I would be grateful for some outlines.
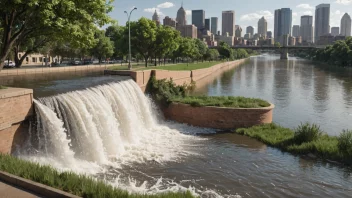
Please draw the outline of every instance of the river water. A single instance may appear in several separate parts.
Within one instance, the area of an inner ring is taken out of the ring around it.
[[[295,156],[267,146],[251,138],[229,133],[215,134],[214,130],[191,127],[162,120],[147,98],[143,97],[134,83],[130,81],[120,84],[112,77],[101,77],[95,75],[86,77],[77,77],[39,81],[26,86],[34,88],[36,95],[47,96],[57,93],[90,87],[98,84],[113,83],[108,86],[102,86],[84,91],[76,91],[58,96],[43,98],[37,101],[37,115],[40,129],[31,132],[33,139],[17,154],[22,158],[50,165],[65,170],[71,170],[92,175],[106,180],[115,186],[139,193],[157,193],[167,191],[189,190],[204,197],[350,197],[352,193],[352,169],[332,162],[322,161],[306,156]],[[239,95],[263,98],[272,102],[276,105],[274,121],[288,127],[294,127],[303,121],[311,121],[321,125],[323,129],[332,134],[337,134],[344,128],[351,128],[352,82],[350,72],[329,71],[316,67],[313,63],[291,57],[289,61],[280,61],[278,56],[265,55],[251,58],[246,64],[217,77],[208,85],[199,87],[198,94],[221,95]],[[117,109],[109,107],[110,103],[116,105]],[[114,114],[118,115],[115,120],[111,118]]]

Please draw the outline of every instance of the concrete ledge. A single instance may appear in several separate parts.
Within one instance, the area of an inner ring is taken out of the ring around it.
[[[21,188],[42,196],[47,197],[73,198],[78,198],[80,197],[71,194],[51,187],[26,179],[17,176],[4,172],[0,171],[0,180],[5,182],[16,187],[20,187]]]
[[[32,89],[16,88],[8,88],[6,89],[0,89],[0,99],[5,98],[7,98],[19,96],[30,94],[33,94],[33,90]]]
[[[189,105],[185,104],[175,103],[171,103],[169,107],[163,110],[164,114],[167,119],[173,120],[181,123],[185,123],[194,126],[209,128],[219,129],[224,130],[231,130],[244,127],[250,127],[254,126],[268,123],[272,123],[272,118],[273,110],[275,106],[272,103],[270,107],[260,108],[240,108],[218,107],[212,107],[208,106],[202,107],[193,107]]]

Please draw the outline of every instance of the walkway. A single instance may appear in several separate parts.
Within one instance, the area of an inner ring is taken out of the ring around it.
[[[40,197],[35,195],[29,192],[19,189],[7,184],[0,181],[0,197],[3,198],[35,198]]]

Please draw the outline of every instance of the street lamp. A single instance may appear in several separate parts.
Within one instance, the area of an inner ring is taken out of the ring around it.
[[[129,15],[127,11],[124,11],[124,13],[126,13],[128,18],[129,32],[129,64],[128,66],[129,70],[132,70],[131,61],[131,40],[130,25],[130,19],[131,15],[134,10],[138,10],[137,9],[135,6],[130,12]]]

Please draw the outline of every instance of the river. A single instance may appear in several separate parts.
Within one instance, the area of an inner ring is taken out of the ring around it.
[[[114,185],[132,192],[153,193],[188,189],[204,197],[220,196],[227,197],[350,197],[352,193],[352,169],[332,162],[322,161],[306,156],[297,156],[282,152],[250,138],[230,133],[215,134],[213,130],[191,127],[171,122],[166,122],[159,118],[155,112],[148,109],[148,100],[139,93],[131,91],[134,83],[130,82],[124,85],[127,89],[117,84],[81,92],[74,92],[42,101],[51,108],[55,107],[55,101],[61,104],[63,109],[82,109],[67,117],[62,111],[58,119],[43,130],[45,139],[52,136],[55,141],[45,140],[31,140],[42,146],[38,148],[31,147],[20,151],[19,156],[29,160],[52,165],[61,169],[86,173],[105,179]],[[214,78],[211,83],[198,89],[198,94],[219,95],[238,95],[263,98],[275,103],[274,121],[284,126],[292,128],[305,121],[317,123],[326,131],[333,135],[338,134],[343,128],[351,128],[352,88],[351,73],[340,71],[327,71],[306,60],[292,58],[288,61],[281,61],[277,56],[263,55],[251,58],[246,64]],[[115,77],[104,77],[94,74],[87,77],[75,76],[64,79],[55,78],[31,83],[25,83],[28,88],[32,87],[38,96],[47,96],[106,83],[116,83]],[[66,125],[76,125],[68,130],[73,138],[72,145],[68,148],[66,136],[57,137],[56,131],[64,131],[59,120],[62,116]],[[117,100],[115,104],[122,103],[120,107],[128,108],[122,113],[106,104],[106,97],[114,95],[116,90],[121,99],[120,103],[115,96],[108,100]],[[108,134],[119,124],[126,125],[121,137],[115,132],[110,139],[103,135]],[[41,106],[42,115],[56,116],[49,108]],[[118,153],[118,159],[113,158],[104,152]],[[114,112],[122,115],[116,120],[110,119]],[[47,124],[52,120],[42,117],[41,125]],[[101,143],[97,143],[100,136],[106,137]],[[79,148],[74,146],[75,142],[82,142]],[[79,121],[77,117],[94,120]],[[116,149],[111,143],[116,140]],[[104,141],[109,143],[110,147],[105,146]],[[35,152],[26,153],[33,148]],[[150,122],[155,122],[149,129]],[[109,127],[103,123],[111,123]],[[147,116],[140,117],[141,113]],[[85,135],[80,135],[84,131]]]

